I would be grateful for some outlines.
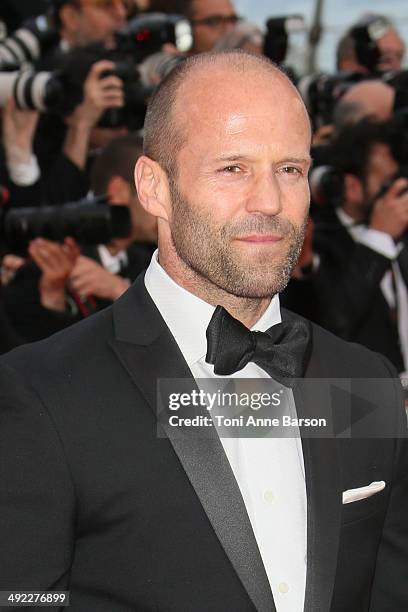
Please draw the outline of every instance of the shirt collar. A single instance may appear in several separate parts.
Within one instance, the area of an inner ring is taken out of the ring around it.
[[[189,367],[205,356],[207,351],[206,329],[214,312],[215,307],[178,285],[165,271],[158,262],[158,250],[156,250],[145,275],[145,286],[174,337]],[[251,329],[259,331],[265,331],[270,327],[281,322],[279,296],[275,294],[263,315]]]
[[[340,207],[335,208],[336,215],[337,213],[338,218],[344,227],[348,228],[352,226],[355,225],[355,221]]]
[[[112,255],[109,251],[106,245],[100,245],[97,246],[99,256],[103,267],[110,272],[114,274],[118,274],[120,272],[122,264],[126,267],[128,260],[126,252],[127,251],[121,250],[115,255]]]

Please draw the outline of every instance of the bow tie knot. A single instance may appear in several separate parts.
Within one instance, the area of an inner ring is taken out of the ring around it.
[[[207,350],[206,361],[214,366],[214,373],[218,375],[229,375],[244,368],[249,362],[253,362],[266,371],[271,377],[287,386],[293,386],[296,378],[302,377],[305,371],[310,351],[311,338],[310,323],[302,319],[295,318],[291,321],[286,321],[273,326],[265,332],[251,331],[233,317],[221,306],[217,306],[207,329]]]

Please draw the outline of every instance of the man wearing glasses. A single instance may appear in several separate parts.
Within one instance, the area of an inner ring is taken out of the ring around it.
[[[237,24],[240,18],[236,13],[230,0],[192,0],[190,4],[189,16],[193,27],[194,41],[193,53],[200,53],[212,50],[215,44],[228,32]]]
[[[125,24],[127,12],[124,0],[53,0],[53,6],[63,45],[69,48],[94,42],[102,42],[107,46],[112,46],[114,41],[114,34]]]

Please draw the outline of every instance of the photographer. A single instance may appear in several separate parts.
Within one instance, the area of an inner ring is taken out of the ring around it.
[[[331,151],[328,155],[329,162],[345,173],[344,197],[340,206],[326,210],[316,223],[314,235],[314,248],[320,259],[320,264],[314,280],[322,315],[321,324],[345,339],[360,343],[387,356],[400,372],[408,370],[408,245],[406,232],[408,228],[408,178],[396,178],[400,169],[393,152],[395,144],[395,132],[391,124],[362,122],[357,125],[344,130],[331,145]]]
[[[395,100],[395,89],[390,85],[380,80],[374,79],[360,82],[350,88],[337,103],[334,109],[333,116],[333,120],[335,132],[339,132],[346,127],[357,123],[366,117],[376,121],[386,121],[391,119],[393,113]]]
[[[12,322],[25,341],[33,341],[47,336],[108,305],[125,291],[136,277],[148,264],[155,248],[156,230],[156,220],[146,213],[139,204],[135,190],[133,178],[134,165],[142,150],[141,137],[129,135],[112,142],[97,160],[93,169],[92,182],[95,194],[107,193],[112,207],[116,204],[128,204],[131,216],[131,233],[129,237],[112,239],[108,245],[78,245],[69,237],[61,244],[40,237],[32,241],[29,247],[30,261],[20,268],[4,290],[5,307]]]
[[[61,151],[55,152],[53,165],[41,172],[34,149],[33,139],[39,116],[37,112],[17,109],[13,99],[9,100],[3,115],[3,143],[12,201],[14,205],[26,205],[30,202],[62,203],[83,198],[89,189],[89,182],[85,171],[92,132],[104,112],[109,108],[120,108],[124,105],[123,85],[120,79],[114,75],[103,76],[114,67],[114,63],[107,61],[95,62],[91,68],[83,86],[83,99],[76,107],[73,113],[65,119],[65,136]],[[37,142],[40,146],[48,142],[37,135]],[[45,126],[54,119],[46,117],[42,121]]]
[[[61,40],[63,47],[70,48],[94,42],[102,42],[108,47],[114,46],[114,34],[124,25],[127,14],[126,3],[122,0],[51,0],[57,15],[57,23],[60,27]]]
[[[51,204],[75,200],[85,196],[89,188],[88,176],[85,170],[89,149],[103,146],[112,138],[122,134],[123,130],[96,129],[97,124],[104,111],[108,108],[117,108],[123,105],[122,83],[113,76],[103,78],[103,72],[112,69],[112,62],[99,68],[96,61],[82,82],[83,96],[73,113],[63,119],[57,114],[47,113],[41,117],[35,137],[34,148],[42,176],[42,195],[41,200]],[[50,9],[51,21],[59,32],[60,42],[41,56],[35,67],[39,70],[60,70],[66,60],[67,52],[98,42],[108,49],[113,46],[115,33],[124,25],[126,16],[126,6],[122,0],[50,0]]]
[[[378,34],[376,45],[378,50],[375,69],[380,72],[395,71],[400,71],[405,53],[405,46],[398,32],[392,23],[387,17],[373,13],[364,16],[349,28],[338,43],[336,55],[337,69],[340,72],[359,72],[367,75],[370,71],[370,67],[358,57],[356,37],[352,30],[355,28],[369,30],[372,25],[377,21],[381,20],[384,31]],[[370,57],[375,57],[372,53]]]
[[[206,52],[212,50],[220,39],[233,29],[240,19],[235,10],[231,0],[177,0],[171,4],[190,20],[192,26],[194,43],[190,53],[195,54]],[[162,0],[153,0],[149,8],[156,10],[166,10],[166,2]]]

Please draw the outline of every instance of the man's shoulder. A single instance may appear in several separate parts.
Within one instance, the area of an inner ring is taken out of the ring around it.
[[[346,228],[341,222],[334,208],[321,213],[315,222],[313,236],[313,245],[317,253],[328,251],[337,251],[339,247],[346,245],[352,246],[354,242]]]
[[[282,309],[284,317],[298,318],[308,322],[311,326],[312,336],[312,345],[311,362],[320,364],[323,377],[344,378],[382,378],[397,377],[397,372],[388,359],[384,356],[369,349],[362,345],[344,340],[331,332],[295,313],[286,309]]]
[[[0,357],[0,366],[12,368],[22,373],[27,377],[34,372],[48,373],[51,377],[54,372],[73,367],[79,367],[85,369],[93,363],[96,355],[100,355],[108,350],[108,343],[113,337],[113,327],[111,306],[43,340],[21,346]]]

